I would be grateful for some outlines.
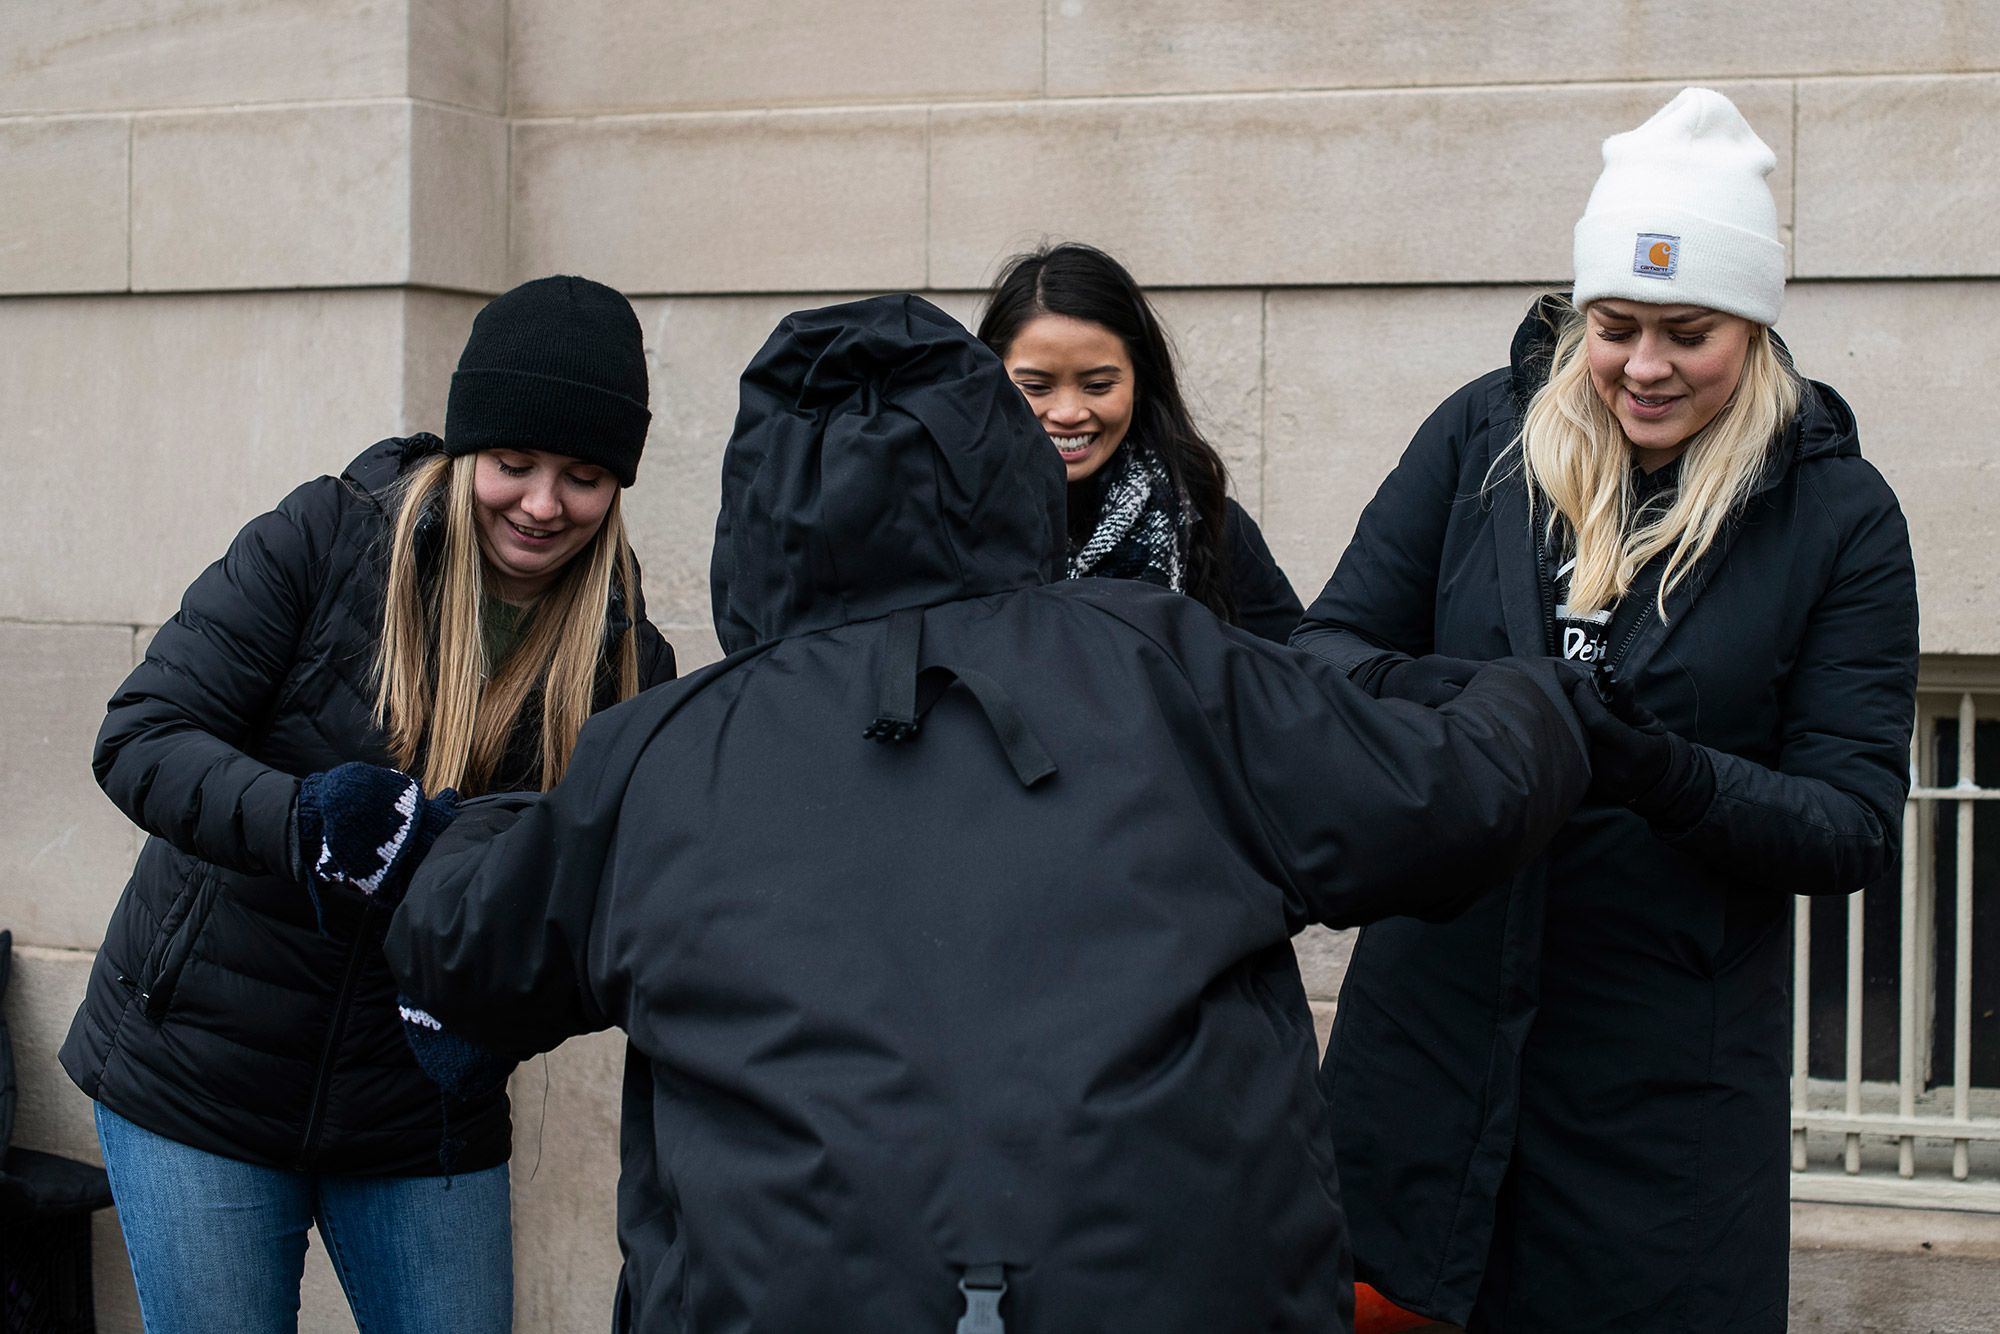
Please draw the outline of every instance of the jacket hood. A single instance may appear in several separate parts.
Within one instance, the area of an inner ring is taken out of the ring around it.
[[[1858,428],[1852,409],[1836,391],[1823,383],[1802,378],[1803,391],[1799,413],[1785,426],[1782,445],[1773,452],[1770,481],[1782,474],[1788,464],[1817,458],[1860,455]],[[1515,332],[1510,351],[1510,387],[1517,413],[1523,410],[1548,377],[1561,320],[1569,307],[1568,293],[1542,295],[1532,305]],[[1789,348],[1774,330],[1770,335],[1789,359]]]
[[[712,607],[724,652],[895,612],[1045,583],[1059,577],[1065,541],[1065,490],[1060,458],[995,355],[948,315],[917,296],[899,294],[795,313],[782,321],[742,375],[739,413],[724,456],[721,506],[711,567]]]
[[[419,432],[407,437],[390,437],[376,442],[351,461],[343,471],[342,479],[381,504],[386,504],[389,492],[402,475],[426,457],[444,452],[443,441],[432,433]]]

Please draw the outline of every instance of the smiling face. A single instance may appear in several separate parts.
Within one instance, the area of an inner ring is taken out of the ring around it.
[[[496,448],[478,452],[474,477],[474,506],[477,538],[491,585],[505,602],[524,603],[540,595],[597,533],[618,490],[616,480],[603,468],[569,457],[550,453]]]
[[[1590,375],[1597,394],[1618,419],[1640,465],[1650,472],[1680,456],[1691,438],[1711,423],[1731,398],[1742,375],[1755,325],[1744,318],[1696,306],[1663,306],[1618,299],[1601,299],[1588,305],[1586,346]]]
[[[1058,315],[1041,315],[1023,325],[1003,358],[1007,369],[1060,454],[1069,483],[1078,483],[1099,471],[1124,440],[1132,420],[1135,388],[1131,357],[1121,337],[1103,325]]]

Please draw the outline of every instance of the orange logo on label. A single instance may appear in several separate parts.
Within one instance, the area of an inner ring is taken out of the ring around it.
[[[1636,275],[1654,279],[1671,280],[1674,276],[1678,265],[1680,236],[1656,233],[1641,233],[1637,236],[1634,252],[1633,271]]]

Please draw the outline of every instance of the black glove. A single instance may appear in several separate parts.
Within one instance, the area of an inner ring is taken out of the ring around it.
[[[1667,832],[1688,829],[1705,814],[1715,795],[1714,769],[1703,749],[1670,731],[1636,699],[1629,686],[1601,672],[1570,676],[1569,696],[1589,741],[1593,778],[1585,800],[1603,804],[1624,805]]]
[[[1355,682],[1377,698],[1396,698],[1434,708],[1451,701],[1486,663],[1441,655],[1428,655],[1412,658],[1400,654],[1380,661]]]
[[[339,887],[391,906],[399,901],[419,861],[456,815],[457,796],[449,789],[427,800],[417,780],[397,770],[354,761],[303,779],[296,805],[296,832],[301,875],[318,911],[318,887]]]

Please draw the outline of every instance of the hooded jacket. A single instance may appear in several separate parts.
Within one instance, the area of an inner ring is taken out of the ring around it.
[[[1344,1329],[1351,1301],[1329,1123],[1315,1077],[1315,1037],[1288,938],[1309,921],[1351,922],[1445,903],[1482,864],[1523,859],[1579,798],[1586,765],[1553,668],[1493,667],[1442,713],[1370,700],[1330,666],[1225,625],[1191,600],[1136,581],[1054,579],[1065,538],[1061,465],[996,357],[935,307],[907,295],[792,315],[744,373],[712,569],[724,661],[592,720],[567,779],[540,800],[473,803],[434,849],[393,923],[386,951],[413,999],[452,1031],[519,1056],[610,1024],[628,1032],[619,1205],[623,1321],[645,1331],[949,1330],[970,1300],[992,1302],[1009,1331]]]
[[[301,777],[352,760],[388,765],[387,741],[372,720],[373,665],[383,617],[392,485],[408,466],[442,446],[434,435],[381,441],[354,460],[340,477],[312,480],[249,525],[192,586],[109,705],[92,763],[109,798],[150,835],[109,924],[60,1058],[83,1092],[146,1129],[207,1152],[269,1166],[342,1173],[420,1175],[442,1172],[438,1092],[418,1069],[400,1032],[393,984],[378,951],[388,912],[338,895],[321,895],[323,921],[292,871],[290,818]],[[453,1112],[454,1170],[473,1171],[503,1163],[512,1147],[506,1098],[498,1092]],[[641,686],[673,678],[673,654],[640,610],[636,627]],[[539,730],[524,718],[500,769],[539,786]],[[612,608],[611,633],[630,625],[621,601]]]
[[[1918,617],[1907,529],[1891,489],[1860,455],[1853,413],[1830,387],[1809,383],[1801,412],[1780,435],[1752,499],[1668,598],[1664,621],[1650,601],[1612,636],[1610,668],[1669,729],[1707,748],[1717,794],[1696,824],[1667,837],[1624,808],[1583,807],[1542,855],[1451,923],[1387,922],[1362,932],[1348,971],[1324,1068],[1361,1277],[1401,1304],[1454,1323],[1501,1331],[1781,1331],[1787,1322],[1789,927],[1793,893],[1853,893],[1896,866],[1914,711]],[[1293,641],[1358,674],[1389,651],[1474,658],[1555,652],[1552,596],[1519,468],[1493,466],[1517,437],[1522,410],[1547,375],[1556,309],[1544,301],[1522,323],[1511,364],[1457,391],[1425,423],[1362,516],[1354,539]]]

